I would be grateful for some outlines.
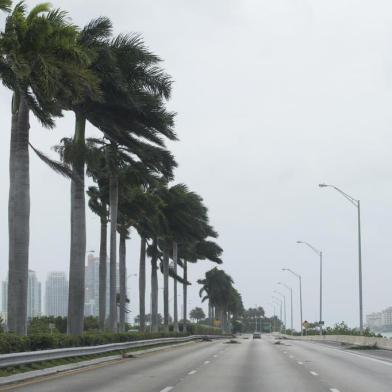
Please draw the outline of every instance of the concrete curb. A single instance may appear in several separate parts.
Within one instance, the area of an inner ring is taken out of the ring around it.
[[[87,360],[75,363],[56,366],[48,368],[26,372],[4,377],[0,377],[0,387],[21,382],[29,381],[37,378],[49,376],[61,373],[72,372],[72,371],[110,362],[114,362],[126,358],[130,358],[146,354],[183,346],[196,343],[196,341],[190,341],[188,342],[176,343],[150,349],[135,351],[130,351],[121,355],[115,355]]]

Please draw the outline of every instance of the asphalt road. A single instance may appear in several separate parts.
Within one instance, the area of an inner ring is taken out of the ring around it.
[[[6,389],[22,392],[146,392],[211,392],[251,392],[255,391],[274,392],[392,392],[392,357],[389,353],[370,351],[348,350],[310,342],[286,341],[276,345],[274,340],[264,336],[262,340],[238,339],[239,344],[229,344],[222,342],[202,342],[124,360],[109,365],[105,365],[64,375],[53,376],[43,380],[39,380],[23,385],[10,387]]]

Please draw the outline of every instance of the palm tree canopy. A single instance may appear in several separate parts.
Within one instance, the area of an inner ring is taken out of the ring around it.
[[[14,8],[6,20],[5,29],[0,38],[0,48],[3,55],[0,59],[0,76],[4,85],[16,93],[16,98],[23,97],[32,111],[42,124],[48,127],[54,127],[53,116],[60,116],[66,100],[76,102],[85,96],[95,96],[99,95],[98,81],[94,75],[87,67],[90,61],[89,57],[77,43],[78,30],[69,20],[66,12],[56,9],[52,9],[48,3],[37,4],[28,14],[26,4],[22,1],[16,4]]]
[[[205,293],[202,299],[203,303],[208,298],[212,305],[222,308],[228,308],[230,295],[233,285],[233,281],[231,277],[222,270],[220,270],[216,267],[206,273],[204,279],[197,280],[202,286],[199,293],[202,298],[204,292]]]

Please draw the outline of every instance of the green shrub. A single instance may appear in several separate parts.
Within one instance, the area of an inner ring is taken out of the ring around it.
[[[81,335],[73,336],[60,333],[39,333],[26,336],[20,336],[10,333],[0,333],[0,354],[19,352],[32,351],[60,348],[86,346],[91,346],[131,341],[151,339],[167,337],[174,337],[185,336],[181,333],[166,333],[162,332],[154,333],[98,333],[88,332]]]

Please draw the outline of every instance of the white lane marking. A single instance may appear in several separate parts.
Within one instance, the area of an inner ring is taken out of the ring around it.
[[[219,356],[217,355],[213,355],[214,358],[217,358]]]
[[[188,375],[192,375],[198,372],[196,371],[198,370],[193,370],[189,372],[188,371]]]
[[[354,352],[344,351],[341,349],[339,349],[315,343],[314,344],[330,350],[337,351],[343,354],[345,354],[358,357],[364,359],[389,366],[392,366],[392,362],[382,360],[367,354],[368,355],[353,353]]]
[[[160,391],[161,392],[167,392],[171,391],[174,387],[173,386],[169,386],[165,388]]]
[[[334,388],[330,388],[330,391],[333,392],[340,392],[338,389]]]
[[[314,376],[318,376],[318,373],[314,372],[315,371],[310,371],[310,375],[311,374]]]
[[[211,362],[207,360],[207,361],[204,362],[204,364],[209,364]]]
[[[297,362],[299,365],[303,365],[303,363],[304,362],[301,361]]]

